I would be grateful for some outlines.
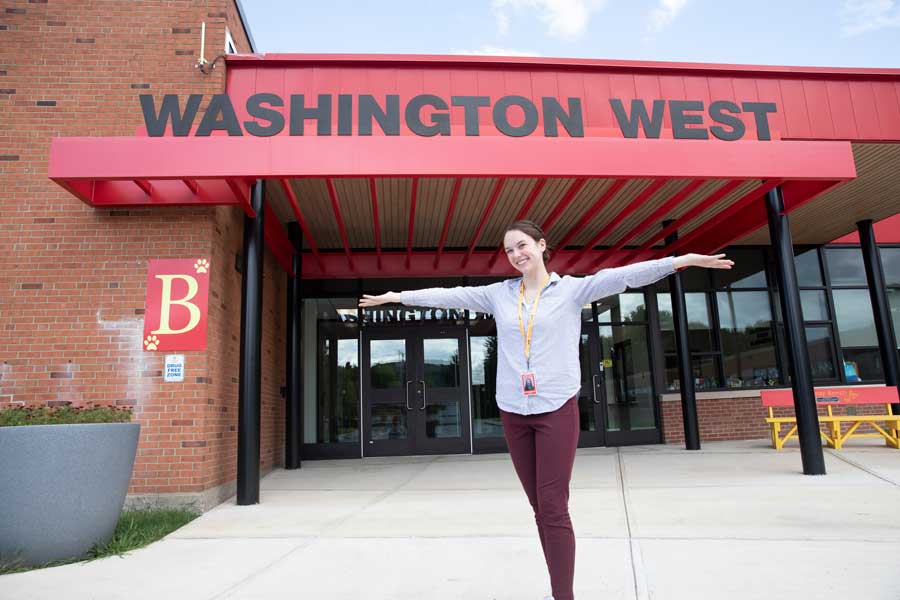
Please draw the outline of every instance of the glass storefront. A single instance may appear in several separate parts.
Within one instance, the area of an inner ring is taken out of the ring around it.
[[[495,400],[497,360],[496,328],[491,315],[457,310],[388,306],[358,311],[356,297],[304,299],[303,330],[316,334],[303,336],[304,443],[325,447],[338,446],[366,455],[451,452],[484,452],[504,450],[503,430]],[[579,401],[582,446],[653,442],[658,431],[657,393],[680,390],[670,295],[666,279],[644,290],[631,290],[584,307],[580,354],[582,383]],[[693,380],[697,391],[771,387],[789,384],[781,368],[786,359],[778,300],[765,248],[734,248],[726,252],[737,263],[732,271],[687,270],[683,273]],[[877,382],[884,376],[859,247],[828,247],[797,251],[795,259],[814,383],[825,385]],[[900,247],[881,248],[895,335],[900,339]],[[654,368],[659,369],[660,390],[654,389]]]

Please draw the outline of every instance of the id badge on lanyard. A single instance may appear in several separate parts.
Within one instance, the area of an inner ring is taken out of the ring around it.
[[[542,291],[549,281],[549,273],[535,298],[533,307],[531,311],[527,332],[525,330],[522,320],[522,307],[524,299],[524,278],[520,286],[518,306],[518,320],[521,333],[525,341],[525,355],[527,365],[530,371],[530,358],[531,342],[535,317]],[[522,395],[527,396],[537,395],[536,377],[533,372],[526,372],[521,374]]]

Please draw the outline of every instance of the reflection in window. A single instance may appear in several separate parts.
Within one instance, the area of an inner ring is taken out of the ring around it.
[[[768,293],[763,291],[717,292],[717,300],[723,348],[725,387],[732,388],[772,386],[779,383],[779,372],[777,367],[773,325]]]
[[[842,347],[877,346],[877,335],[875,330],[874,319],[868,290],[862,289],[854,289],[850,290],[833,290],[833,295],[835,306],[835,315]]]
[[[689,346],[692,352],[708,352],[717,350],[714,335],[711,325],[709,306],[706,293],[698,292],[685,293],[685,297],[689,336]],[[665,353],[674,353],[676,349],[674,333],[674,325],[670,294],[657,294],[658,309]]]
[[[831,285],[867,285],[866,277],[861,248],[825,248],[825,254]]]
[[[315,339],[316,351],[304,359],[304,379],[309,379],[310,391],[315,393],[315,411],[307,411],[306,415],[315,425],[315,443],[359,443],[359,350],[356,314],[352,299],[311,299],[304,301],[304,314],[315,319],[317,334]],[[307,369],[306,359],[310,361]]]
[[[423,339],[424,357],[424,379],[428,388],[451,388],[460,386],[459,343],[456,338],[445,338],[441,339]]]
[[[900,248],[879,248],[885,281],[887,286],[900,286]]]
[[[406,379],[406,354],[405,339],[390,339],[386,340],[370,340],[370,384],[373,389],[399,388],[404,386]]]
[[[740,249],[727,249],[727,258],[734,260],[734,266],[728,270],[716,270],[714,274],[717,288],[729,286],[733,288],[767,288],[765,265],[762,252],[758,250]]]
[[[823,280],[820,266],[818,258],[818,251],[815,249],[802,252],[795,256],[795,268],[799,285],[802,286],[819,286],[823,285]]]
[[[602,362],[611,366],[604,368],[603,379],[607,403],[607,429],[611,431],[649,429],[655,427],[653,382],[649,359],[648,334],[646,325],[614,325],[598,327]]]
[[[805,330],[813,380],[817,382],[836,379],[835,367],[836,361],[833,350],[834,346],[831,334],[831,328],[827,325],[820,326],[806,326]]]
[[[826,297],[824,290],[800,290],[801,304],[801,309],[804,321],[825,321],[829,320]]]
[[[474,437],[480,438],[487,437],[503,437],[503,431],[496,402],[497,339],[495,333],[491,335],[473,335],[470,339],[470,349],[472,365],[472,388]],[[482,333],[491,333],[493,320],[480,327]]]
[[[647,322],[644,293],[623,293],[615,296],[608,297],[601,300],[597,303],[598,311],[598,321],[602,323],[617,322]]]
[[[371,435],[373,440],[400,440],[407,439],[408,432],[406,407],[401,405],[383,404],[373,404],[371,410],[371,417],[372,421],[371,428]]]

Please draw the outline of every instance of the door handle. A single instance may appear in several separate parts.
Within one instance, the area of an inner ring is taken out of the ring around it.
[[[418,380],[420,381],[418,382],[422,384],[422,406],[418,409],[423,411],[426,407],[426,384],[424,380]]]
[[[409,403],[409,396],[408,391],[409,393],[408,385],[413,382],[410,380],[408,381],[407,381],[405,385],[406,405],[407,410],[411,412],[412,408]]]
[[[597,380],[599,376],[599,375],[596,374],[592,376],[593,386],[593,402],[596,404],[600,404],[600,401],[598,401],[597,394],[598,381]]]

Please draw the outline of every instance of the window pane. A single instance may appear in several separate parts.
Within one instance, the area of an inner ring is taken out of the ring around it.
[[[867,290],[855,290],[833,290],[833,294],[835,306],[835,316],[841,344],[843,348],[853,347],[878,346],[870,298]]]
[[[460,379],[459,356],[459,341],[454,338],[440,338],[436,339],[423,339],[424,359],[424,380],[429,388],[435,388],[458,387]]]
[[[646,326],[624,325],[599,328],[601,359],[612,366],[604,369],[604,380],[607,403],[607,430],[635,430],[655,427],[654,410],[654,399],[652,385],[652,374],[649,361],[648,334]]]
[[[893,324],[895,339],[900,349],[900,289],[888,289],[887,292],[889,307]]]
[[[900,248],[879,248],[885,279],[887,285],[896,285],[900,286]]]
[[[302,316],[304,330],[315,332],[313,336],[303,336],[303,409],[310,427],[304,429],[304,443],[359,443],[359,350],[357,312],[354,298],[342,299],[304,299]]]
[[[845,373],[848,383],[853,383],[860,382],[869,383],[883,378],[883,372],[879,348],[875,347],[873,348],[843,348],[844,367]]]
[[[370,372],[371,386],[376,389],[397,388],[404,386],[405,378],[405,339],[395,339],[391,340],[370,340]]]
[[[600,323],[621,322],[646,322],[646,311],[643,293],[637,293],[624,293],[620,294],[600,300],[597,304],[598,308],[598,318]]]
[[[816,248],[802,252],[794,258],[799,286],[819,286],[823,285],[823,281]]]
[[[758,250],[731,249],[727,253],[727,257],[734,261],[734,266],[729,270],[716,270],[714,274],[717,288],[722,288],[729,285],[735,288],[767,288],[767,282],[762,252]]]
[[[860,248],[826,248],[825,253],[830,279],[832,285],[866,285],[866,275],[864,267],[862,254]]]
[[[503,433],[499,411],[495,401],[496,389],[497,354],[497,340],[496,335],[478,335],[470,337],[470,348],[472,364],[472,397],[474,414],[473,419],[473,435],[478,438],[493,437],[502,437]],[[485,322],[481,327],[487,330]],[[493,325],[492,318],[489,323]],[[488,329],[485,333],[491,333]]]
[[[726,387],[733,388],[770,386],[778,384],[779,374],[777,365],[771,311],[767,291],[745,291],[743,292],[721,292],[717,295],[723,351]]]
[[[835,366],[835,360],[830,326],[806,326],[807,345],[810,359],[812,376],[815,381],[836,379]]]
[[[802,312],[804,321],[825,321],[829,320],[826,300],[824,291],[814,290],[800,290]]]
[[[692,364],[692,370],[694,378],[695,390],[705,390],[723,387],[718,375],[715,358],[710,356],[704,356],[702,357],[693,357],[691,362]]]
[[[698,292],[685,293],[685,297],[689,334],[689,346],[692,352],[708,352],[717,350],[710,322],[710,314],[706,293]],[[664,348],[670,348],[666,345],[671,342],[671,351],[674,351],[674,335],[667,336],[665,332],[674,330],[674,323],[673,319],[670,294],[661,293],[657,295],[658,308],[661,328],[663,332],[663,340]]]

